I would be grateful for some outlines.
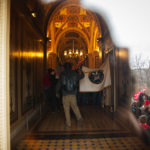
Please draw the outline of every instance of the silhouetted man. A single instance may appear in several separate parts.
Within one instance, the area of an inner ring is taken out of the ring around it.
[[[64,71],[61,75],[57,85],[57,94],[60,89],[62,90],[63,100],[63,105],[66,119],[66,123],[67,127],[71,127],[70,110],[71,107],[73,111],[74,112],[79,124],[82,120],[82,117],[78,107],[77,104],[76,98],[78,83],[78,81],[84,77],[84,73],[80,71],[80,73],[76,73],[78,72],[72,70],[72,66],[71,63],[65,63],[64,66]]]

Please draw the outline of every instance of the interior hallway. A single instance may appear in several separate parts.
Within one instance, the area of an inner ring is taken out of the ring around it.
[[[128,84],[131,78],[128,60],[128,53],[127,49],[117,47],[113,41],[109,28],[103,15],[84,8],[80,3],[80,0],[58,0],[48,3],[44,3],[39,0],[4,0],[4,5],[0,5],[0,12],[2,11],[0,26],[0,32],[3,38],[0,38],[0,42],[2,46],[2,54],[0,53],[2,63],[0,63],[4,73],[0,79],[2,95],[0,93],[0,98],[2,97],[0,108],[1,122],[0,135],[3,146],[2,150],[16,149],[20,150],[53,149],[57,150],[62,149],[111,149],[139,149],[146,148],[144,144],[136,137],[130,133],[126,120],[117,117],[119,105],[126,102],[121,98],[128,100],[131,92],[131,86]],[[47,114],[47,116],[43,116],[44,109],[43,104],[45,100],[43,82],[43,78],[48,68],[56,68],[68,61],[73,64],[74,70],[82,62],[84,66],[91,68],[99,68],[104,62],[105,58],[109,58],[110,64],[110,77],[112,82],[111,86],[105,88],[104,105],[108,106],[110,110],[106,112],[106,110],[92,107],[81,107],[81,112],[84,118],[84,123],[79,128],[73,115],[72,117],[72,129],[66,129],[64,125],[65,119],[63,111],[61,112]],[[2,39],[7,37],[7,39]]]

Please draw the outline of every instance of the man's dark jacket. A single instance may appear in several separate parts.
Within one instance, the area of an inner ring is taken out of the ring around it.
[[[79,73],[75,71],[71,70],[65,70],[61,75],[57,85],[56,90],[57,94],[61,89],[63,97],[65,95],[75,95],[77,93],[78,85],[79,80],[83,78],[84,77],[84,73],[82,72]]]

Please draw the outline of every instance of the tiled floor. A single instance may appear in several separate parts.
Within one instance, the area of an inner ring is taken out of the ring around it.
[[[142,141],[130,134],[128,127],[126,127],[122,121],[116,121],[117,118],[114,119],[113,117],[104,111],[99,108],[89,107],[84,108],[80,108],[82,114],[84,119],[84,121],[81,127],[77,127],[75,116],[72,115],[72,127],[69,129],[65,128],[64,121],[65,123],[65,117],[63,111],[55,113],[50,113],[44,118],[39,123],[30,134],[28,134],[26,138],[17,146],[16,150],[102,150],[100,149],[109,150],[150,150],[150,147],[146,147]]]
[[[150,150],[150,147],[146,147],[138,138],[134,137],[121,137],[119,138],[106,138],[88,139],[74,139],[56,140],[26,140],[22,141],[20,145],[17,148],[17,150]]]

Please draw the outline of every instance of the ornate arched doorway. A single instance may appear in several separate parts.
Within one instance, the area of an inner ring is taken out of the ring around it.
[[[85,65],[91,67],[95,67],[95,63],[93,63],[92,53],[95,51],[99,52],[99,62],[102,62],[102,54],[101,56],[102,50],[97,41],[97,39],[102,37],[101,27],[97,17],[94,13],[81,7],[80,3],[77,1],[66,1],[61,3],[58,7],[56,7],[49,19],[47,27],[47,38],[50,39],[47,43],[47,53],[49,54],[53,53],[53,54],[57,55],[58,59],[62,64],[67,61],[69,61],[73,63],[73,64],[77,64],[77,62],[81,57],[70,57],[68,56],[67,58],[64,52],[67,51],[72,50],[72,53],[76,54],[76,50],[81,51],[83,52],[82,57],[82,60],[85,60]],[[48,66],[54,68],[58,65],[54,66]],[[54,63],[57,60],[53,60]]]

